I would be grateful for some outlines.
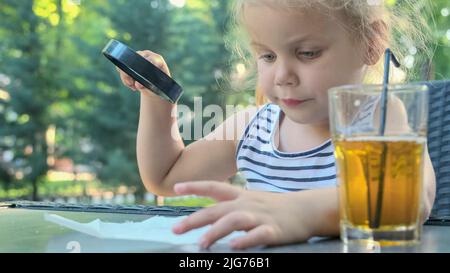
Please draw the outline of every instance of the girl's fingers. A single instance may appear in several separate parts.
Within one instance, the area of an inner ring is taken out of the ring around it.
[[[205,226],[206,225],[211,224],[215,222],[224,215],[233,209],[231,204],[228,202],[224,202],[211,207],[205,208],[198,211],[190,215],[186,218],[180,222],[176,224],[173,228],[173,232],[177,234],[181,234],[193,229]]]
[[[146,88],[143,86],[143,85],[136,81],[134,85],[135,88],[139,90],[144,89]]]
[[[243,249],[247,248],[273,244],[276,240],[276,233],[271,226],[267,225],[261,225],[251,230],[244,236],[239,237],[234,239],[230,242],[230,246],[234,249]]]
[[[135,82],[133,78],[132,78],[120,69],[116,67],[116,68],[119,73],[119,75],[123,83],[130,88],[134,90],[136,89],[135,86]]]
[[[232,186],[223,182],[211,181],[199,181],[197,182],[191,182],[179,183],[174,186],[174,191],[179,195],[194,195],[208,197],[215,199],[217,201],[225,201],[235,199],[238,197],[241,192],[241,189],[235,186]]]
[[[256,225],[254,217],[249,214],[236,211],[226,215],[218,220],[211,228],[208,232],[204,234],[200,242],[200,248],[207,248],[215,242],[220,239],[228,235],[234,231],[243,230],[247,230],[252,229]]]

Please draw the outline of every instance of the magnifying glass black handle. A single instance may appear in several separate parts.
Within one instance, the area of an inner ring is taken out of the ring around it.
[[[147,88],[166,100],[172,103],[176,103],[181,96],[183,92],[182,88],[170,77],[146,59],[124,44],[112,38],[102,51],[103,55],[107,58],[124,72]]]

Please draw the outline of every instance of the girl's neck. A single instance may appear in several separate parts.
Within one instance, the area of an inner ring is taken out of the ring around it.
[[[327,121],[317,124],[300,124],[291,120],[282,112],[280,113],[279,128],[275,135],[275,144],[278,149],[283,152],[301,152],[313,149],[319,146],[330,139],[329,123]]]

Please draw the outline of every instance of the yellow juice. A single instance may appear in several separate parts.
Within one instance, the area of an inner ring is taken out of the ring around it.
[[[422,171],[425,139],[420,138],[369,137],[360,137],[335,141],[335,154],[337,161],[338,176],[340,188],[341,219],[341,223],[350,227],[366,230],[388,231],[395,230],[406,230],[417,227],[420,217],[420,208],[423,177]]]

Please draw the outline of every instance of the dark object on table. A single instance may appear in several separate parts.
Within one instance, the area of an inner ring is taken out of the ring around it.
[[[20,209],[38,210],[55,211],[89,212],[96,213],[108,213],[131,214],[155,215],[168,216],[179,216],[188,215],[200,209],[201,207],[171,206],[155,206],[133,205],[111,205],[107,204],[95,205],[71,204],[48,202],[18,201],[12,201],[10,202],[0,203],[0,208],[4,207]]]
[[[150,62],[138,54],[133,50],[124,44],[116,40],[112,39],[105,47],[102,52],[106,58],[107,58],[128,75],[156,94],[172,103],[176,103],[183,93],[181,86],[177,84],[174,80]]]

